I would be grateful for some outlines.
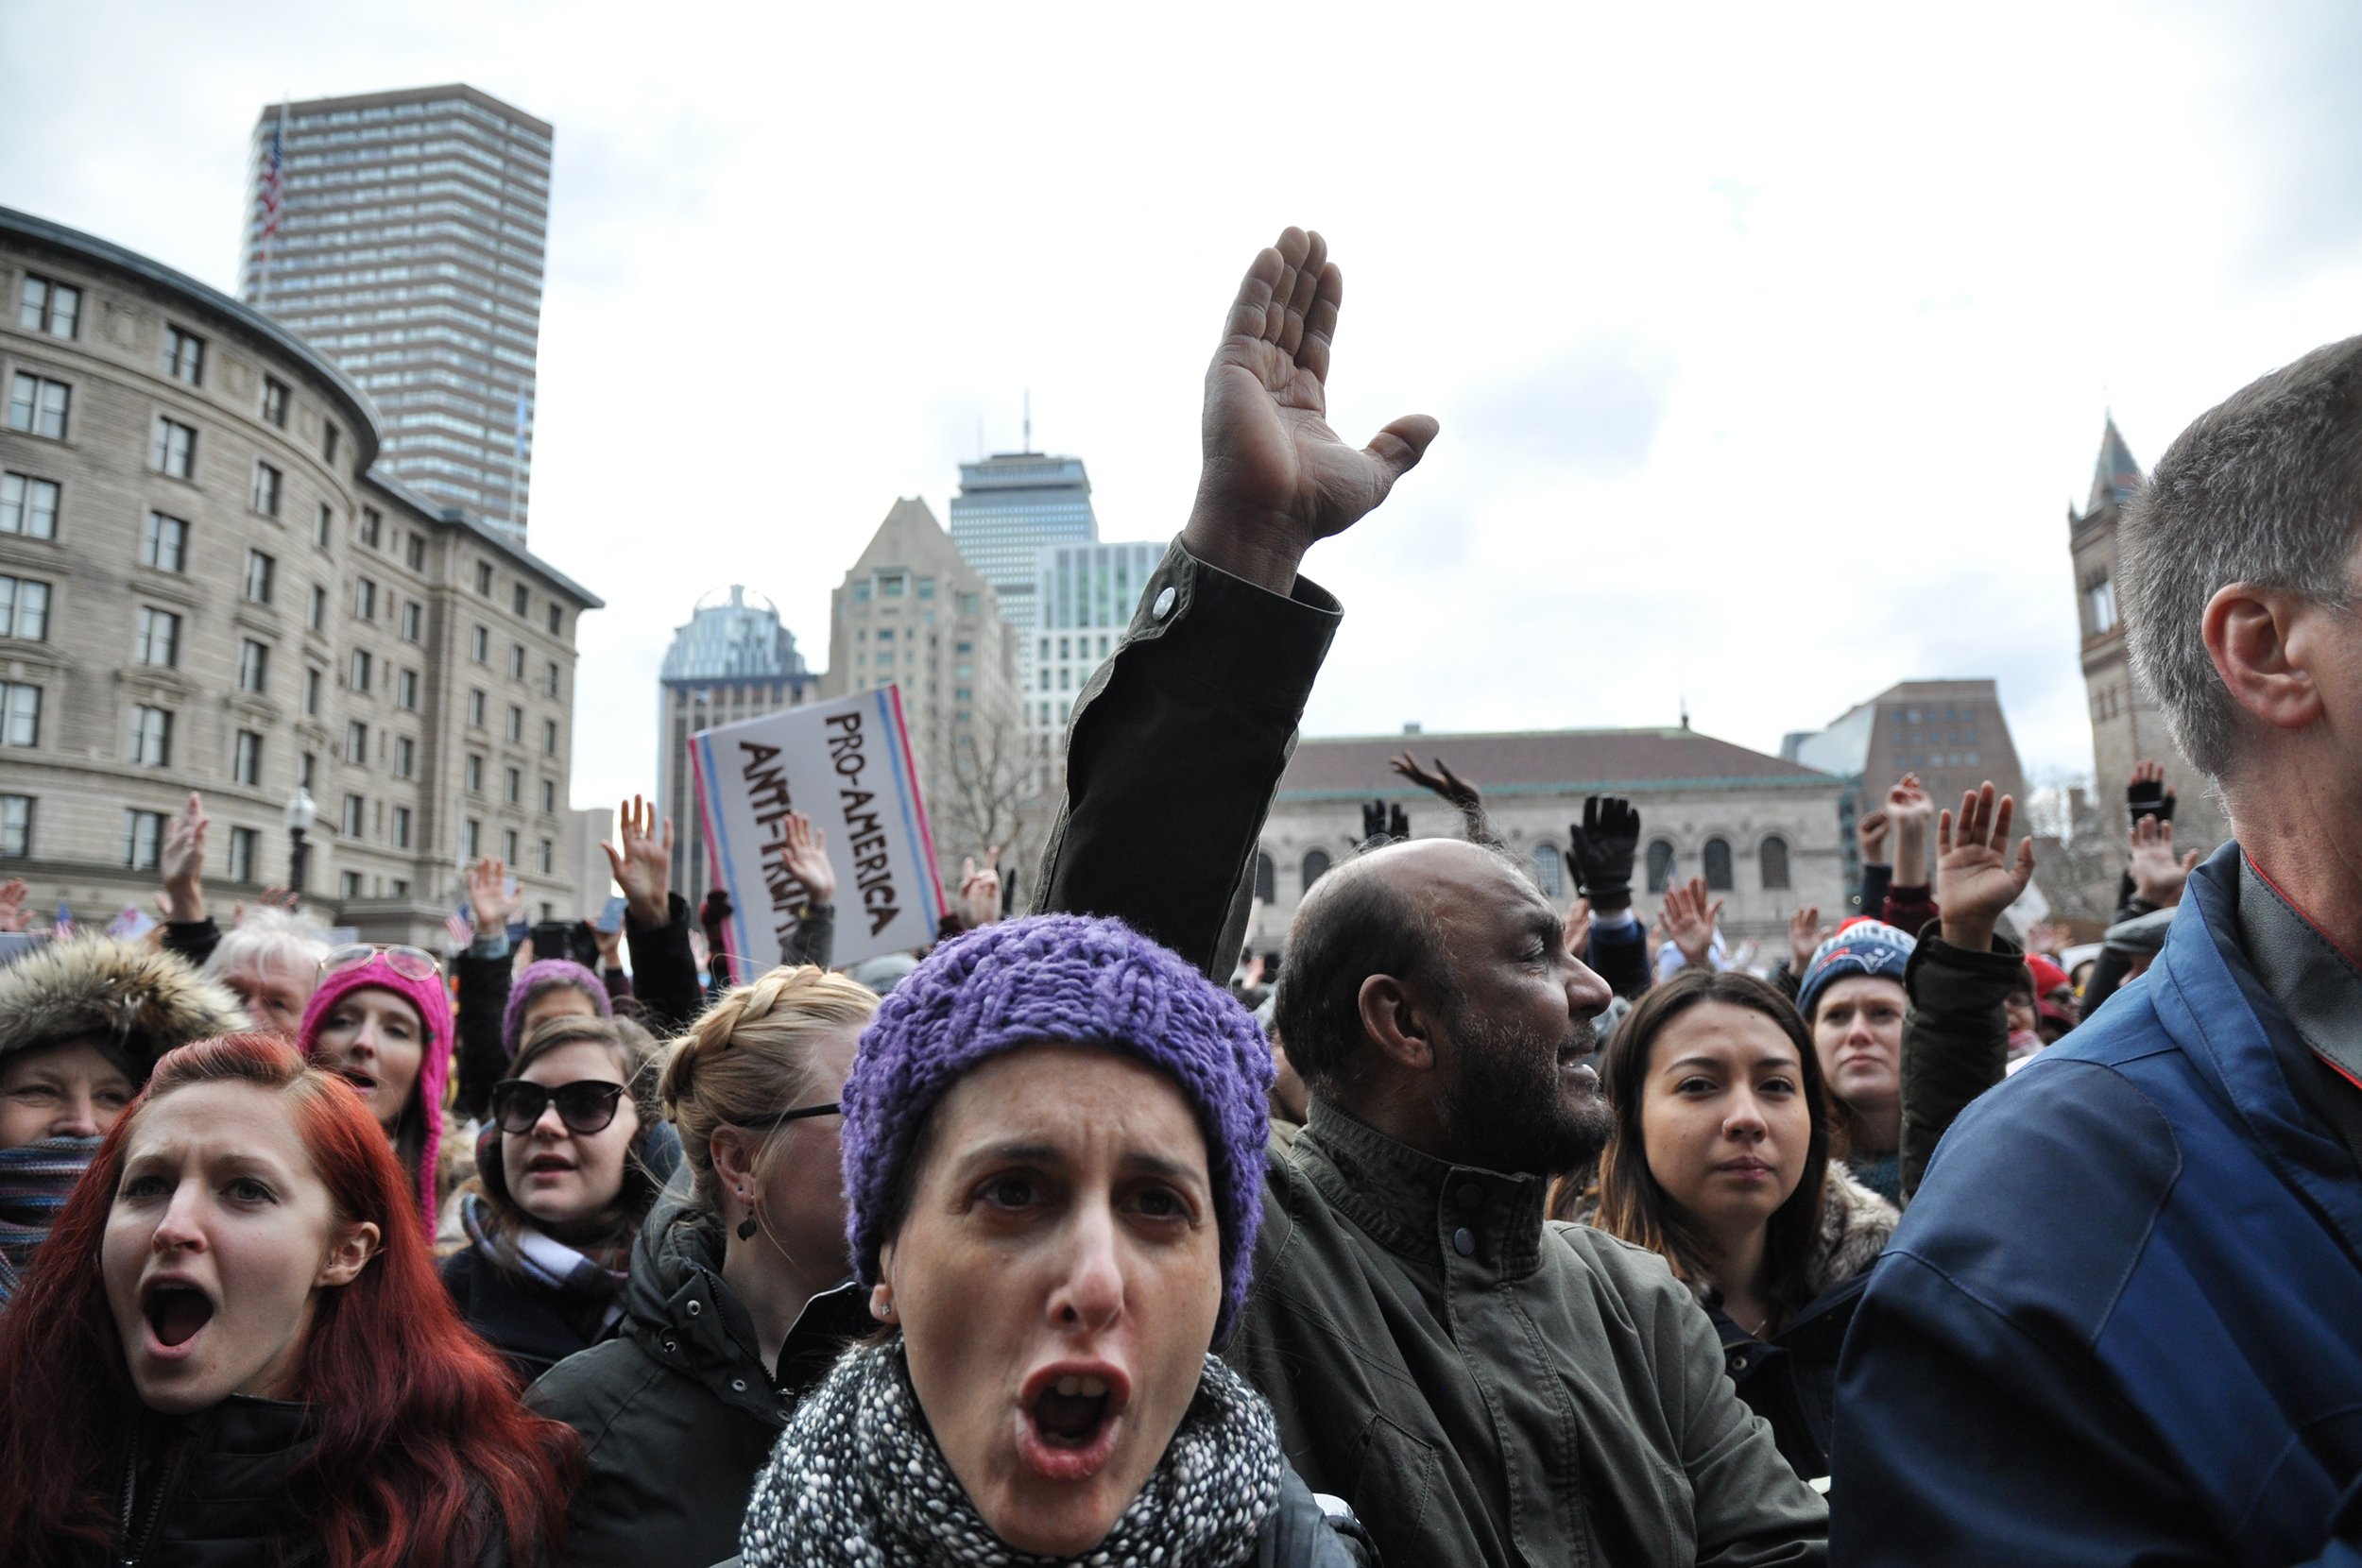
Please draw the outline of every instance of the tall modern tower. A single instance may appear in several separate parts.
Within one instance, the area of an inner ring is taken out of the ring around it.
[[[734,584],[724,594],[709,594],[695,605],[691,622],[678,628],[660,668],[659,811],[676,825],[672,884],[693,904],[713,881],[702,818],[696,807],[689,741],[696,732],[799,706],[817,695],[821,676],[810,671],[773,603]]]
[[[1097,540],[1098,529],[1084,464],[1080,458],[1026,452],[996,454],[977,463],[960,465],[961,489],[950,503],[950,537],[960,553],[994,588],[1002,618],[1022,636],[1035,627],[1037,553],[1043,545]]]
[[[257,121],[241,269],[241,295],[319,349],[369,394],[384,418],[385,446],[377,468],[433,501],[462,507],[522,546],[525,539],[537,350],[551,169],[551,126],[467,85],[453,85],[268,106]]]

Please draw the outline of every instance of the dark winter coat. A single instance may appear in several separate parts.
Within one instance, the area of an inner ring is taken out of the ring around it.
[[[2362,1561],[2362,1092],[2318,1059],[2307,1041],[2351,1048],[2362,1024],[2362,977],[2252,874],[2233,844],[2195,872],[2158,963],[2089,1021],[1969,1107],[1945,1136],[1857,1311],[1841,1369],[1835,1450],[1833,1559],[1841,1564],[2353,1564]]]
[[[575,1568],[714,1563],[733,1555],[751,1486],[798,1400],[821,1380],[847,1341],[872,1329],[864,1295],[849,1284],[813,1299],[782,1348],[777,1375],[762,1362],[752,1320],[721,1277],[723,1236],[718,1220],[668,1200],[652,1212],[634,1249],[624,1334],[563,1360],[526,1391],[527,1406],[573,1427],[584,1439],[589,1468],[570,1510],[567,1563]]]
[[[595,1321],[596,1312],[566,1300],[561,1293],[500,1264],[481,1243],[472,1243],[438,1262],[439,1274],[469,1327],[502,1356],[518,1375],[520,1388],[532,1383],[559,1361],[611,1337],[613,1332],[585,1335],[584,1324]]]

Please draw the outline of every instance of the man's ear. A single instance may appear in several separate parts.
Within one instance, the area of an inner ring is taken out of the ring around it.
[[[2312,668],[2331,612],[2292,590],[2237,582],[2215,592],[2202,612],[2201,634],[2205,646],[2234,704],[2254,718],[2276,728],[2297,731],[2320,717],[2324,707]]]
[[[1359,1013],[1364,1035],[1385,1059],[1407,1071],[1424,1072],[1433,1070],[1436,1061],[1433,1035],[1434,1022],[1424,989],[1389,975],[1373,975],[1364,979],[1358,994]]]
[[[381,1233],[376,1223],[364,1221],[347,1227],[328,1254],[316,1279],[317,1287],[341,1287],[353,1282],[379,1250]]]

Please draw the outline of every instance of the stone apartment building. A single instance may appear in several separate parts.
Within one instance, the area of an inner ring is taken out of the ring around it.
[[[442,945],[464,859],[496,854],[517,868],[529,913],[570,914],[581,893],[567,841],[576,629],[598,598],[464,512],[436,506],[372,470],[382,434],[373,405],[334,365],[264,315],[151,260],[45,220],[0,209],[0,873],[26,879],[37,906],[103,922],[125,904],[149,905],[165,822],[196,789],[212,815],[208,891],[223,909],[291,876],[288,811],[300,790],[315,806],[306,890],[331,918],[374,940]]]

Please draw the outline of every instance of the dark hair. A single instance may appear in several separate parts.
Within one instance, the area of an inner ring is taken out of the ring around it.
[[[1364,863],[1370,854],[1402,841],[1381,838],[1365,842],[1326,874],[1335,884],[1302,907],[1292,929],[1286,963],[1274,990],[1274,1032],[1286,1041],[1289,1059],[1309,1089],[1331,1099],[1355,1082],[1362,1057],[1360,995],[1363,981],[1372,975],[1391,975],[1434,991],[1446,1006],[1459,1001],[1442,934],[1432,918],[1387,877],[1369,871]]]
[[[1650,1167],[1642,1127],[1642,1108],[1654,1040],[1672,1020],[1700,1004],[1720,1003],[1757,1012],[1776,1023],[1795,1047],[1810,1127],[1803,1180],[1769,1220],[1763,1262],[1763,1296],[1775,1323],[1809,1302],[1812,1257],[1820,1230],[1833,1132],[1814,1041],[1800,1014],[1774,986],[1743,972],[1689,968],[1648,992],[1632,1009],[1600,1055],[1601,1085],[1614,1112],[1615,1129],[1601,1159],[1597,1228],[1661,1254],[1684,1281],[1697,1281],[1712,1273],[1713,1250],[1694,1222],[1662,1187]]]
[[[604,1047],[612,1054],[626,1098],[637,1113],[640,1127],[625,1155],[622,1185],[605,1216],[604,1232],[627,1238],[654,1206],[663,1185],[646,1164],[647,1140],[660,1119],[654,1100],[658,1046],[645,1031],[632,1021],[604,1016],[571,1014],[544,1020],[528,1031],[510,1065],[508,1077],[520,1077],[534,1061],[566,1046],[587,1043]],[[502,1130],[489,1120],[478,1147],[490,1156],[478,1155],[477,1184],[488,1204],[506,1221],[491,1253],[493,1263],[522,1278],[521,1230],[539,1224],[518,1205],[506,1181]]]

